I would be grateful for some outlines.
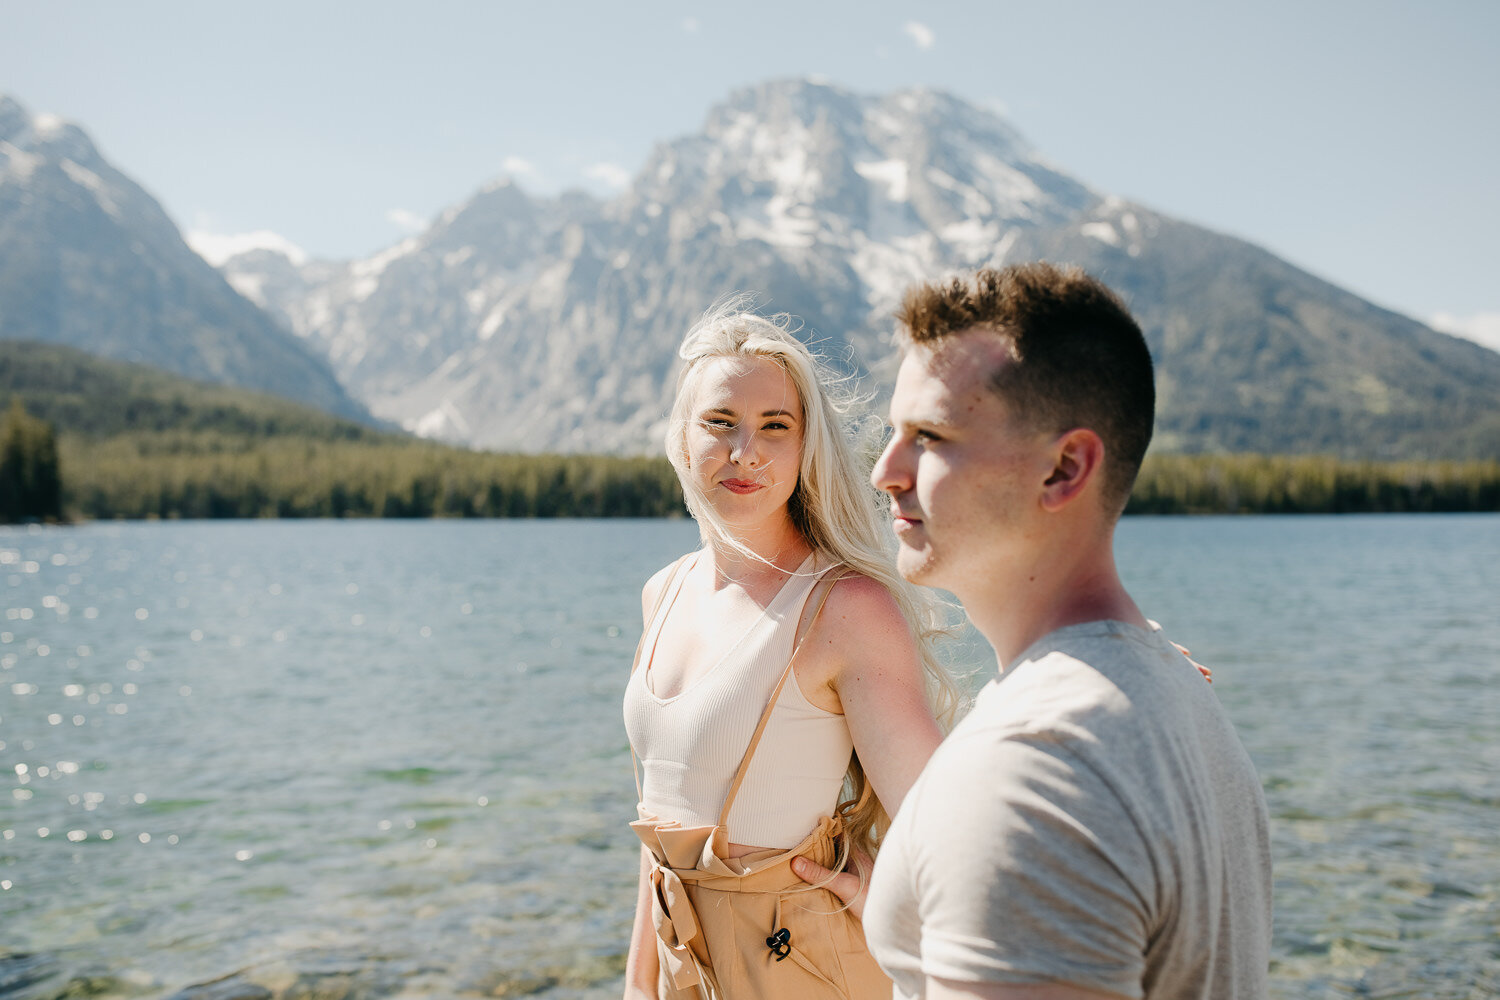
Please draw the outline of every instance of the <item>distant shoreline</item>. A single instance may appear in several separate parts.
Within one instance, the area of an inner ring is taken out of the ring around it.
[[[276,397],[227,386],[195,382],[154,369],[101,359],[54,345],[0,342],[0,402],[9,407],[0,436],[15,440],[0,460],[0,502],[0,520],[224,519],[228,518],[667,517],[686,514],[676,474],[664,457],[483,452],[361,425]],[[1127,513],[1171,514],[1500,512],[1500,457],[1482,451],[1483,434],[1456,437],[1369,434],[1364,447],[1387,460],[1284,454],[1185,454],[1149,453]]]
[[[389,518],[566,518],[687,516],[675,474],[664,458],[481,453],[416,442],[395,443],[274,441],[217,448],[134,448],[118,438],[91,444],[68,435],[61,439],[64,520]],[[1370,462],[1311,456],[1215,455],[1150,455],[1146,461],[1126,514],[1279,514],[1500,512],[1500,461]]]

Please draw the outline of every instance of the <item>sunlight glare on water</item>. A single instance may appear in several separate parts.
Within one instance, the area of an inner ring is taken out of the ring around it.
[[[617,996],[635,895],[634,793],[619,704],[640,622],[640,583],[697,539],[690,522],[215,522],[0,529],[0,982],[6,999],[171,996],[197,983],[244,997],[435,995]],[[1277,905],[1273,997],[1500,996],[1500,684],[1500,574],[1500,516],[1467,517],[1129,519],[1119,532],[1120,565],[1141,606],[1206,664],[1262,776],[1273,818]]]

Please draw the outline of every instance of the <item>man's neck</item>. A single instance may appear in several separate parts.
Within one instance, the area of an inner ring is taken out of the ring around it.
[[[1081,548],[1064,545],[1038,551],[1027,571],[1021,567],[994,576],[994,586],[958,594],[972,622],[995,649],[1001,672],[1039,639],[1059,629],[1092,621],[1115,620],[1147,628],[1147,622],[1118,577],[1109,537],[1101,543]]]

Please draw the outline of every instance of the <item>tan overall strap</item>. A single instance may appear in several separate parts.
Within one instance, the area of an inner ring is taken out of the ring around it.
[[[685,572],[679,577],[679,570],[685,561],[696,555],[694,551],[682,556],[671,565],[671,571],[660,592],[650,614],[645,620],[642,634],[635,651],[631,672],[632,677],[640,663],[642,651],[647,637],[671,591],[673,603],[687,576]],[[632,746],[628,744],[632,761],[632,768],[638,794],[638,802],[644,800],[637,759]]]
[[[797,655],[821,613],[834,585],[849,574],[841,574],[828,581],[815,609],[805,628],[798,637],[787,665],[774,689],[754,731],[738,769],[730,786],[718,820],[718,827],[721,832],[726,829],[727,820],[734,800],[747,772],[761,737],[786,682],[791,677]]]

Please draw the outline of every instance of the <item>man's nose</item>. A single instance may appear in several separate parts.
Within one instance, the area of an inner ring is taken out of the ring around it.
[[[892,493],[901,492],[909,487],[910,478],[905,469],[905,465],[901,451],[901,441],[894,436],[886,445],[872,469],[870,481],[877,489]]]

